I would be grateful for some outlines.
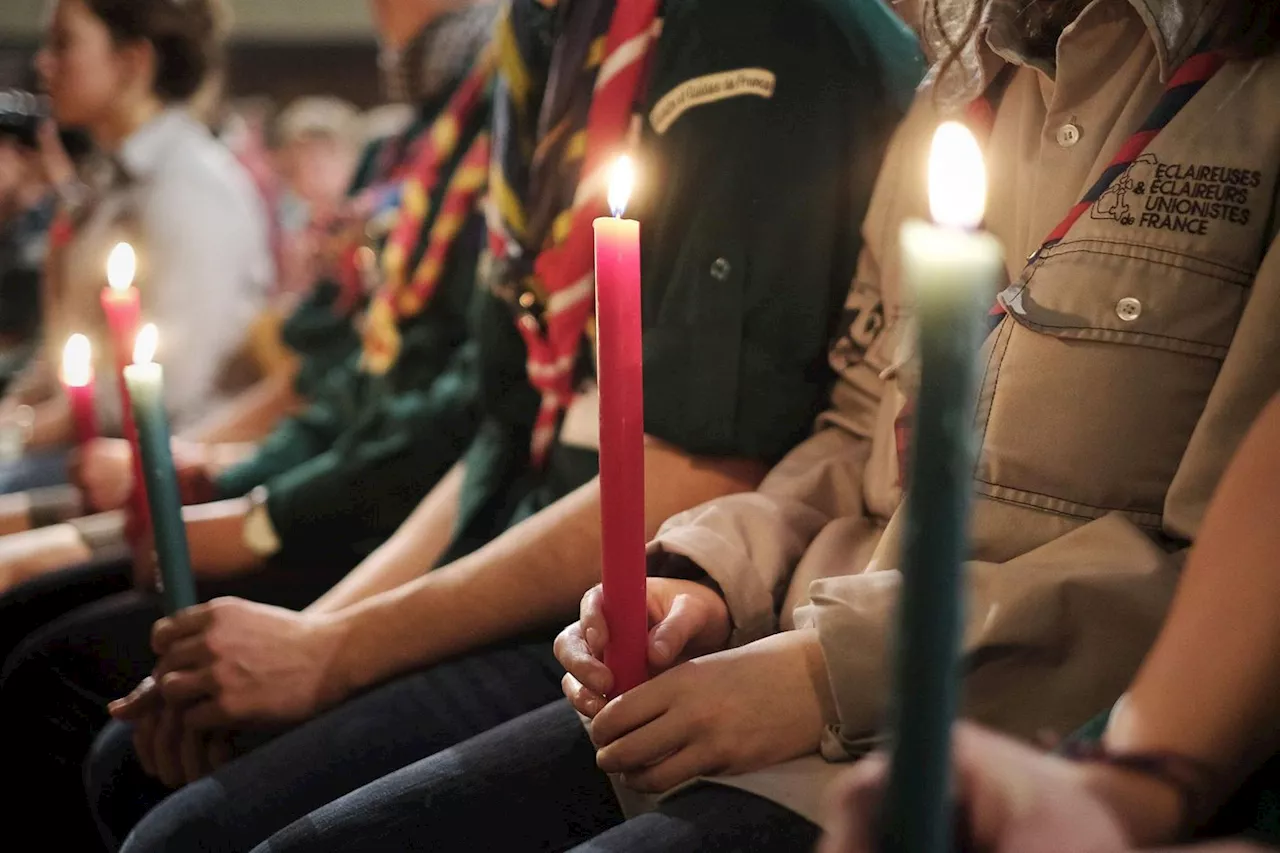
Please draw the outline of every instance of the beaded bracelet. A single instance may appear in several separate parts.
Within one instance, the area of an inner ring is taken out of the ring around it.
[[[1212,815],[1208,796],[1216,787],[1218,772],[1209,763],[1172,752],[1161,751],[1128,753],[1111,751],[1099,741],[1072,741],[1061,745],[1060,754],[1067,759],[1079,762],[1105,765],[1145,776],[1160,781],[1177,792],[1181,801],[1181,816],[1178,828],[1178,839],[1190,838]]]

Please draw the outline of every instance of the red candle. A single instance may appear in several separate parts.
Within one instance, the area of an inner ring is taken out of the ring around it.
[[[602,516],[603,606],[609,636],[605,661],[614,675],[614,693],[620,695],[648,678],[644,489],[644,435],[639,222],[622,218],[635,179],[630,159],[623,157],[614,168],[608,198],[615,217],[595,220],[597,363],[600,404],[599,456]]]
[[[132,519],[131,534],[140,539],[150,531],[150,515],[142,469],[140,449],[128,391],[123,378],[124,369],[131,363],[141,315],[139,291],[133,285],[137,267],[136,255],[130,244],[121,242],[115,246],[107,261],[108,286],[102,290],[101,302],[108,324],[117,370],[117,378],[121,404],[123,434],[132,448],[134,475],[134,488],[131,498]]]
[[[82,334],[74,334],[69,339],[64,349],[61,378],[64,389],[70,405],[77,444],[82,446],[98,436],[95,408],[95,387],[91,347],[88,338]]]

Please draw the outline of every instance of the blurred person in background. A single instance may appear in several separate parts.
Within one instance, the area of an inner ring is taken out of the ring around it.
[[[45,173],[38,145],[41,121],[38,99],[29,93],[12,90],[0,93],[0,392],[25,361],[35,343],[39,325],[39,291],[50,226],[54,215],[54,194]]]
[[[107,256],[117,241],[128,241],[137,248],[144,315],[159,325],[167,377],[166,404],[176,429],[187,428],[233,393],[223,382],[225,369],[243,346],[245,329],[261,305],[273,275],[264,214],[248,178],[229,153],[185,108],[220,64],[223,26],[216,0],[57,0],[52,7],[46,43],[37,57],[37,67],[59,125],[85,127],[104,156],[91,173],[89,202],[81,209],[66,249],[50,258],[43,323],[47,351],[9,395],[35,407],[26,440],[28,449],[56,448],[71,439],[69,411],[53,376],[54,355],[71,333],[85,333],[94,341],[98,376],[112,377],[113,358],[99,301]],[[105,434],[119,434],[122,412],[115,382],[98,382],[98,421]],[[85,543],[68,540],[69,554],[87,554]],[[7,491],[29,484],[9,482]]]

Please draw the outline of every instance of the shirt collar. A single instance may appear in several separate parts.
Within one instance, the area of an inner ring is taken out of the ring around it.
[[[987,0],[978,34],[966,47],[961,59],[944,80],[938,78],[936,65],[929,75],[928,81],[938,87],[939,102],[945,106],[960,106],[978,96],[994,78],[1006,61],[1028,64],[1018,53],[1002,24],[1012,19],[1028,0]],[[1080,15],[1086,15],[1097,3],[1126,2],[1137,13],[1155,44],[1162,77],[1165,81],[1193,52],[1215,25],[1227,0],[1094,0]],[[969,0],[937,0],[941,17],[949,32],[960,32],[970,8]],[[949,51],[931,16],[926,15],[923,23],[924,38],[935,60]]]
[[[141,126],[122,143],[118,155],[119,162],[131,178],[144,178],[154,172],[164,151],[186,135],[186,129],[195,121],[181,108],[168,108]]]

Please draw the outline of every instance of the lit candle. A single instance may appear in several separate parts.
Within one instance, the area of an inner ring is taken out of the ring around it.
[[[123,374],[133,353],[141,315],[139,292],[134,284],[137,268],[136,253],[130,244],[122,242],[113,247],[107,262],[107,274],[108,286],[102,290],[101,302],[107,321],[119,378],[122,430],[132,449],[134,474],[134,487],[130,502],[131,514],[129,529],[130,539],[136,544],[145,541],[150,527],[150,516],[139,450],[138,436]]]
[[[634,168],[629,158],[621,157],[612,170],[608,199],[614,217],[595,219],[597,364],[600,405],[599,456],[602,519],[602,556],[603,608],[609,636],[605,661],[613,674],[615,696],[636,686],[648,678],[644,495],[644,440],[640,251],[639,222],[622,218],[634,184]]]
[[[72,334],[64,348],[61,379],[71,410],[77,444],[82,446],[98,436],[94,397],[95,387],[91,345],[89,340],[84,334]]]
[[[981,150],[965,126],[948,122],[937,130],[929,162],[929,203],[936,225],[910,220],[901,229],[903,282],[914,299],[919,328],[920,387],[916,403],[903,550],[896,660],[896,691],[891,720],[893,756],[881,827],[882,853],[941,853],[952,848],[953,830],[950,802],[950,732],[957,704],[963,601],[963,567],[968,555],[968,524],[974,454],[974,411],[977,388],[978,352],[982,344],[985,309],[992,303],[1003,265],[1002,247],[991,235],[977,231],[985,214],[986,179]]]
[[[137,426],[143,476],[154,526],[154,541],[166,613],[170,614],[197,603],[176,472],[171,454],[169,427],[163,403],[163,374],[161,365],[153,361],[158,341],[156,327],[149,324],[138,333],[133,363],[125,368],[124,377]]]

